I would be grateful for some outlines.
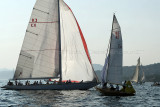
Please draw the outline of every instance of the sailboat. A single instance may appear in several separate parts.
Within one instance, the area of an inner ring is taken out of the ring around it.
[[[88,49],[83,34],[79,25],[70,7],[62,0],[37,0],[33,9],[30,20],[28,26],[20,53],[16,69],[13,80],[17,81],[22,80],[44,80],[55,79],[56,83],[49,84],[45,84],[17,85],[7,85],[2,88],[8,89],[17,90],[79,90],[86,90],[95,86],[98,84],[98,80],[93,68],[92,63]],[[65,81],[69,81],[70,79],[70,83],[66,83]],[[75,80],[77,82],[71,82]]]
[[[150,86],[160,86],[160,82],[155,82]]]
[[[139,83],[141,84],[145,82],[145,75],[143,70],[142,72],[142,65],[140,59],[140,57],[137,62],[136,70],[135,71],[133,76],[131,80],[132,82]]]
[[[107,52],[104,67],[103,65],[102,76],[102,83],[103,87],[96,87],[97,90],[103,94],[109,96],[127,96],[134,95],[135,93],[135,91],[130,81],[126,81],[124,85],[122,83],[122,75],[123,51],[122,40],[121,29],[116,17],[114,13],[113,19],[112,28],[111,34],[110,41]],[[112,90],[113,87],[108,87],[107,84],[113,85],[117,85],[119,88],[119,86],[123,86],[124,87],[120,90],[121,89],[116,90],[115,88]]]

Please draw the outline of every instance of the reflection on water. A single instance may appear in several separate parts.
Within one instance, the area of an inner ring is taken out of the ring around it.
[[[126,106],[130,106],[128,107],[135,106],[159,106],[160,104],[160,92],[159,94],[160,87],[151,87],[151,83],[146,83],[143,85],[134,85],[134,89],[135,88],[137,92],[135,96],[123,97],[115,97],[103,96],[98,92],[94,89],[93,89],[86,91],[77,90],[71,91],[54,91],[50,90],[46,91],[43,90],[39,91],[22,91],[4,90],[0,89],[0,107],[10,106],[16,107],[19,106],[26,106],[33,107],[37,106],[46,107],[50,106],[53,107],[66,107],[85,106],[83,107],[89,106],[87,107],[94,106],[104,107],[109,106],[119,106],[117,107]],[[0,86],[5,85],[7,81],[0,81]]]

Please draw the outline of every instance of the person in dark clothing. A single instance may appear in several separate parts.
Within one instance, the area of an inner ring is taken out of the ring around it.
[[[115,90],[114,86],[111,84],[110,83],[111,90]]]
[[[13,82],[10,82],[10,79],[7,85],[13,85]]]
[[[123,85],[123,89],[125,90],[126,86],[126,79]]]
[[[118,92],[119,90],[119,86],[117,84],[116,89]]]
[[[106,88],[107,84],[107,82],[103,84],[103,88]]]
[[[18,85],[17,78],[15,81],[15,85]]]

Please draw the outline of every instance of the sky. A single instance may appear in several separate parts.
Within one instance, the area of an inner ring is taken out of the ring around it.
[[[113,17],[113,13],[115,13],[120,25],[123,39],[123,65],[126,66],[136,65],[138,57],[141,57],[141,61],[143,65],[146,65],[160,62],[160,47],[159,49],[160,44],[159,39],[160,41],[160,0],[64,0],[70,7],[75,15],[79,23],[87,43],[91,58],[93,64],[99,64],[103,65],[104,63],[106,51],[108,46],[110,37]],[[31,14],[34,5],[37,0],[1,0],[0,7],[0,64],[0,68],[15,69],[17,64],[18,58],[23,41],[25,33]]]

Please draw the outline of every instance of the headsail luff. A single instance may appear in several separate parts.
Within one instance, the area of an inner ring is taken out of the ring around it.
[[[94,71],[92,65],[91,59],[87,48],[87,44],[86,43],[79,25],[69,6],[66,5],[63,0],[37,0],[37,1],[33,9],[29,25],[28,26],[23,44],[19,58],[16,70],[14,77],[14,79],[18,79],[49,78],[59,77],[60,73],[59,62],[61,60],[62,66],[62,80],[67,80],[69,79],[79,81],[89,81],[96,80],[96,76]],[[59,36],[61,36],[61,41],[59,41]],[[60,56],[59,51],[61,54],[61,59],[60,59],[59,54]]]
[[[117,20],[115,14],[113,17],[113,21],[111,35],[110,47],[109,56],[109,60],[107,72],[107,82],[109,83],[118,84],[122,84],[122,71],[123,53],[122,47],[123,47],[122,43],[122,39],[121,30],[120,26]]]
[[[140,65],[140,57],[137,62],[136,71],[135,71],[133,76],[131,80],[131,81],[136,82],[138,82],[139,72],[140,67],[139,69]]]

